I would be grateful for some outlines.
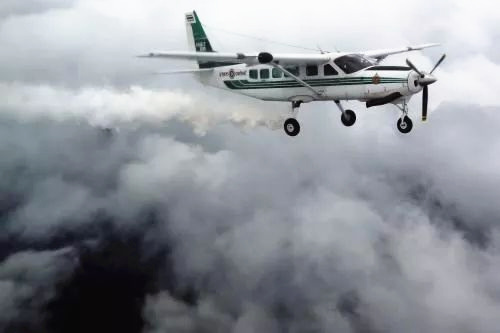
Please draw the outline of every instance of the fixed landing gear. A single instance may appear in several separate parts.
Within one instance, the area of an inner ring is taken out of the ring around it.
[[[300,105],[304,102],[301,101],[293,101],[292,104],[291,117],[285,120],[284,125],[284,130],[286,134],[293,137],[298,135],[300,132],[300,124],[296,119]],[[354,125],[356,121],[356,115],[354,111],[350,110],[345,110],[339,100],[334,100],[337,106],[341,112],[341,121],[343,125],[349,127]]]
[[[298,113],[298,109],[302,103],[302,101],[293,101],[292,104],[291,118],[286,119],[284,123],[284,129],[286,134],[293,137],[298,135],[300,132],[300,125],[298,121],[296,119]]]
[[[345,110],[345,111],[341,116],[341,121],[343,124],[344,125],[348,127],[353,126],[356,121],[356,114],[351,110]]]
[[[409,133],[412,129],[413,126],[412,121],[408,116],[404,116],[404,118],[399,118],[397,122],[397,127],[400,132],[404,134],[405,134]]]
[[[408,107],[407,102],[405,99],[402,104],[402,106],[397,105],[397,106],[402,112],[402,116],[398,119],[397,123],[397,127],[400,132],[404,134],[408,133],[412,130],[413,126],[412,120],[408,117]]]
[[[349,127],[355,124],[356,120],[356,115],[354,111],[350,110],[345,110],[340,102],[341,101],[336,100],[335,102],[340,111],[342,112],[341,117],[341,121],[343,125]]]
[[[284,125],[284,129],[287,135],[288,134],[290,136],[296,136],[299,134],[300,130],[300,125],[298,121],[294,118],[289,118],[285,121]]]

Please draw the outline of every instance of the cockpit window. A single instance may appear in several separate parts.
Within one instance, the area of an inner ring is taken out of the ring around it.
[[[350,74],[374,65],[370,60],[360,55],[353,54],[355,55],[346,55],[338,58],[334,60],[335,64],[343,70],[346,74]]]

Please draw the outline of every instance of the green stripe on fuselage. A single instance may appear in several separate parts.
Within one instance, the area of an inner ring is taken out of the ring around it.
[[[227,80],[223,83],[230,89],[240,90],[245,89],[260,89],[283,88],[290,88],[303,87],[301,84],[294,80],[278,81],[259,81],[251,82],[247,80]],[[362,85],[373,84],[373,79],[368,77],[363,78],[345,78],[310,80],[305,80],[306,83],[314,87],[323,86],[332,86],[355,85]],[[379,84],[400,83],[404,83],[408,80],[401,78],[380,78]]]

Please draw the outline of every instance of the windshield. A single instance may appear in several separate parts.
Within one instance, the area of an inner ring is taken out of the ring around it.
[[[360,70],[374,65],[371,61],[364,57],[360,55],[346,55],[338,58],[334,60],[335,64],[343,70],[346,74],[350,74],[356,72]]]

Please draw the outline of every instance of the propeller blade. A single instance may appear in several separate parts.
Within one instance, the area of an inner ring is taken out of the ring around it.
[[[446,54],[443,54],[442,56],[431,71],[430,73],[431,75],[444,60],[446,58]]]
[[[426,84],[423,88],[423,92],[422,109],[422,120],[424,123],[427,119],[428,100],[428,87]]]
[[[424,74],[418,70],[414,64],[408,59],[406,59],[406,62],[409,67],[410,67],[416,72],[423,78],[424,76]]]

